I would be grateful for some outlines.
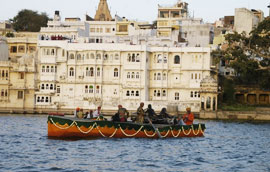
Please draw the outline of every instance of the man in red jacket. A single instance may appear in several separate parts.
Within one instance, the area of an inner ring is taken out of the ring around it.
[[[189,107],[187,108],[186,109],[187,113],[183,115],[183,121],[185,124],[186,125],[192,125],[193,123],[194,118],[194,114],[191,112],[191,108]]]

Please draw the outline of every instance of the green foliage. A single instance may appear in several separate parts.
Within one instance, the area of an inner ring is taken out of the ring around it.
[[[236,85],[258,85],[261,89],[270,90],[270,29],[270,16],[263,21],[263,22],[259,23],[258,27],[251,32],[248,36],[244,33],[240,34],[237,33],[229,34],[225,36],[228,46],[227,50],[218,50],[213,52],[212,55],[215,62],[222,60],[229,61],[227,67],[232,67],[235,71],[235,76],[233,79]]]
[[[235,91],[235,86],[233,80],[222,77],[220,81],[223,88],[223,102],[225,102],[229,104],[231,104],[235,103],[235,99],[234,95]]]
[[[19,11],[17,15],[12,19],[11,19],[13,27],[16,31],[26,31],[35,32],[39,32],[41,27],[46,27],[49,19],[47,14],[45,13],[38,14],[38,12],[30,10],[25,9],[20,11]]]
[[[6,32],[6,37],[14,37],[14,33],[8,32],[7,34]]]

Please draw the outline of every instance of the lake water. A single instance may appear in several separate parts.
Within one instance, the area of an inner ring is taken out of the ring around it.
[[[69,141],[71,140],[53,140],[47,138],[47,116],[0,115],[0,171],[66,171],[64,172],[73,171],[113,171],[117,172],[124,171],[130,172],[135,171],[155,172],[162,171],[166,172],[185,171],[196,171],[217,172],[224,171],[233,172],[238,171],[249,172],[270,172],[270,124],[257,124],[238,122],[206,121],[195,120],[195,122],[201,122],[206,124],[205,137],[199,138],[163,139],[109,139],[83,140]]]

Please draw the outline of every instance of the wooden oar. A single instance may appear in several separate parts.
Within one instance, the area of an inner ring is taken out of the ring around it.
[[[160,133],[158,129],[154,126],[151,120],[148,115],[147,113],[146,117],[149,122],[154,129],[158,135],[161,140],[163,138]]]

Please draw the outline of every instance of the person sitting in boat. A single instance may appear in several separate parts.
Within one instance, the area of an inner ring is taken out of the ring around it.
[[[119,113],[120,108],[122,108],[122,105],[118,105],[118,111],[115,113],[116,114],[112,116],[112,121],[116,122],[120,122],[120,118]]]
[[[187,108],[186,109],[186,114],[184,114],[182,118],[185,125],[192,125],[194,120],[194,115],[191,111],[191,108],[189,107]]]
[[[85,118],[84,117],[83,110],[82,107],[77,114],[77,117],[81,119]]]
[[[81,108],[77,107],[74,112],[74,116],[72,117],[77,118],[78,117],[77,113],[78,114],[80,110],[80,109]]]
[[[174,117],[172,116],[167,113],[167,109],[166,108],[162,108],[162,109],[159,115],[158,116],[158,123],[163,124],[169,124],[170,122],[168,121]]]
[[[143,107],[144,107],[144,103],[142,102],[141,101],[139,108],[138,106],[137,113],[136,122],[141,123],[145,122],[144,121],[144,119],[145,113]]]
[[[151,104],[148,104],[148,108],[147,108],[145,113],[147,114],[150,119],[151,121],[152,119],[152,123],[153,122],[157,120],[157,116],[154,110],[154,108],[153,110]]]
[[[100,117],[101,113],[101,106],[98,106],[97,110],[93,112],[93,118],[97,118]]]
[[[123,108],[121,104],[120,107],[118,111],[120,120],[120,122],[127,122],[127,118],[129,117],[129,113],[126,108]]]

